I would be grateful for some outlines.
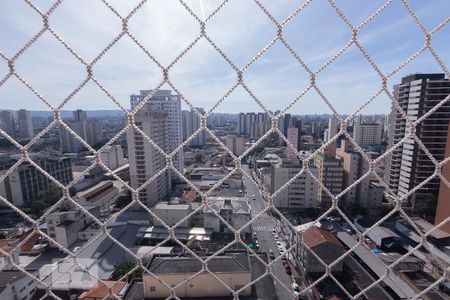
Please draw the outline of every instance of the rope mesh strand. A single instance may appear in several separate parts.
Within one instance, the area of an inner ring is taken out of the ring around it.
[[[442,166],[449,158],[440,162],[433,158],[428,150],[415,133],[415,127],[448,101],[450,96],[443,100],[415,122],[410,121],[390,90],[387,81],[427,50],[449,79],[450,72],[432,45],[433,36],[448,24],[450,16],[428,32],[419,18],[406,0],[401,0],[402,6],[423,34],[424,46],[391,71],[384,74],[359,41],[359,32],[390,6],[393,0],[388,0],[360,24],[355,27],[334,0],[328,0],[328,4],[348,28],[351,35],[350,41],[314,72],[292,47],[284,36],[284,28],[315,0],[306,0],[281,22],[276,19],[260,0],[254,0],[256,5],[276,28],[276,36],[240,69],[208,34],[208,25],[231,1],[225,0],[204,19],[199,17],[184,0],[179,0],[180,7],[186,10],[199,27],[199,34],[166,67],[144,46],[128,28],[129,20],[150,1],[142,0],[124,17],[106,0],[96,0],[104,4],[122,23],[122,31],[89,62],[80,56],[51,26],[50,18],[65,0],[58,0],[44,13],[30,0],[24,0],[42,20],[42,27],[11,58],[0,51],[0,57],[8,66],[9,71],[0,81],[1,89],[13,76],[54,113],[54,120],[25,146],[21,145],[4,131],[0,129],[0,134],[13,144],[22,154],[20,160],[0,176],[2,182],[23,163],[28,162],[58,187],[64,196],[36,221],[2,197],[0,201],[33,225],[33,232],[9,253],[0,248],[0,253],[16,268],[46,290],[44,297],[60,298],[52,292],[52,283],[46,283],[13,262],[12,253],[19,251],[21,246],[35,234],[44,238],[69,256],[62,261],[71,261],[109,290],[110,297],[121,299],[113,291],[113,286],[109,286],[78,261],[77,253],[86,248],[103,234],[132,257],[138,265],[120,279],[124,279],[140,267],[168,289],[170,296],[166,299],[179,299],[175,290],[205,272],[221,283],[237,300],[244,289],[269,275],[283,288],[291,292],[290,288],[277,278],[272,267],[279,259],[266,263],[256,255],[257,260],[266,267],[266,272],[241,289],[235,291],[208,269],[208,262],[234,244],[240,244],[246,247],[239,235],[245,227],[251,226],[256,219],[269,211],[294,228],[273,203],[274,198],[302,175],[308,174],[332,200],[330,208],[315,221],[322,220],[333,211],[337,211],[358,235],[358,243],[329,266],[303,241],[303,235],[287,250],[292,251],[300,245],[309,251],[326,268],[326,273],[301,291],[302,295],[327,278],[331,278],[349,298],[356,299],[383,280],[395,265],[421,247],[429,248],[426,237],[449,221],[450,216],[425,234],[420,231],[401,205],[403,200],[437,176],[449,187],[449,182],[441,173]],[[162,71],[162,78],[155,90],[167,84],[201,120],[199,129],[171,153],[167,153],[134,124],[134,114],[150,100],[154,93],[149,93],[133,111],[128,111],[101,82],[95,75],[93,68],[125,35]],[[109,172],[133,194],[131,203],[103,222],[94,216],[70,197],[69,188],[81,180],[83,176],[78,177],[66,186],[59,182],[30,158],[28,152],[32,146],[55,126],[61,126],[95,156],[95,163],[82,173],[84,175],[97,165]],[[302,161],[304,167],[297,175],[271,194],[261,189],[261,194],[267,201],[267,206],[242,228],[236,230],[212,208],[206,198],[227,179],[237,172],[243,174],[253,185],[258,185],[241,166],[241,159],[271,135],[276,133]],[[172,287],[146,268],[142,255],[140,258],[109,234],[106,226],[133,205],[140,206],[168,230],[169,237],[157,245],[161,246],[171,239],[202,264],[202,270]],[[421,235],[421,242],[386,268],[386,274],[355,295],[350,294],[331,272],[331,268],[364,242],[364,237],[376,226],[380,225],[397,212]],[[17,71],[15,66],[22,56],[46,31],[86,69],[86,76],[81,82],[58,106],[54,106]],[[202,38],[225,60],[236,74],[236,80],[220,99],[203,116],[194,105],[170,79],[171,70]],[[310,77],[307,87],[284,107],[280,107],[281,113],[274,116],[245,82],[245,72],[277,43],[283,45],[299,65]],[[317,77],[354,45],[380,78],[380,88],[350,115],[343,119],[316,82]],[[91,81],[127,116],[127,125],[99,150],[95,150],[62,120],[61,109]],[[206,125],[206,119],[240,86],[253,100],[255,105],[263,110],[271,120],[271,129],[240,156],[236,157]],[[310,90],[314,90],[341,124],[340,132],[307,158],[303,158],[277,127],[278,120],[297,103],[303,100]],[[409,127],[414,129],[384,154],[372,161],[346,130],[346,125],[379,95],[386,95]],[[135,130],[166,159],[166,165],[139,188],[134,189],[115,174],[101,161],[100,153],[129,130]],[[235,168],[206,192],[201,191],[172,165],[172,159],[179,152],[204,130],[234,161]],[[355,146],[355,150],[371,165],[369,171],[338,195],[333,195],[308,168],[309,164],[322,149],[336,141],[340,135],[347,137]],[[139,192],[164,173],[171,171],[188,184],[203,200],[200,207],[173,226],[169,226],[156,216],[139,198]],[[431,160],[436,169],[435,173],[402,197],[397,197],[374,171],[374,166],[403,144],[407,138],[412,138],[418,146]],[[364,232],[359,232],[338,206],[339,200],[348,192],[370,175],[374,175],[397,204],[392,210]],[[177,239],[174,233],[175,229],[203,208],[208,208],[235,236],[235,240],[208,258],[203,259]],[[39,223],[52,212],[56,211],[62,202],[69,202],[100,226],[99,234],[87,242],[75,253],[65,248],[39,229]],[[446,279],[449,270],[443,269],[443,276],[432,285],[415,296],[416,300]]]

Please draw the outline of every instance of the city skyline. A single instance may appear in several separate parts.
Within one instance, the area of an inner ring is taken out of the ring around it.
[[[16,62],[16,71],[53,105],[59,104],[86,76],[85,68],[47,31]],[[206,28],[209,35],[236,65],[241,68],[276,36],[275,28],[271,22],[254,3],[232,2],[224,7],[223,14],[213,18]],[[351,32],[326,2],[313,1],[286,26],[284,33],[286,40],[312,70],[316,70],[329,59],[350,40]],[[202,38],[169,72],[171,81],[195,107],[202,107],[207,111],[223,96],[236,80],[236,74],[220,55]],[[399,1],[393,1],[376,19],[361,30],[359,40],[383,73],[387,74],[422,47],[424,37],[411,17]],[[141,8],[151,18],[143,19],[140,11],[129,20],[130,31],[165,65],[172,61],[198,34],[198,24],[179,3],[164,4],[155,1]],[[245,83],[269,110],[282,109],[308,85],[309,76],[283,45],[278,41],[244,73]],[[94,75],[124,107],[128,107],[130,92],[143,88],[155,89],[162,78],[162,71],[125,35],[94,66]],[[98,2],[89,10],[73,8],[84,4],[64,2],[50,18],[51,27],[86,61],[92,60],[120,31],[120,19],[114,17],[107,7]],[[354,44],[329,67],[319,73],[316,82],[323,93],[341,114],[352,113],[381,87],[381,80]],[[36,33],[41,24],[35,12],[24,3],[17,1],[2,6],[0,13],[14,10],[29,18],[30,22],[19,24],[20,19],[7,14],[0,21],[0,25],[5,28],[0,37],[7,42],[2,44],[0,51],[10,58],[29,39]],[[46,106],[15,78],[9,78],[0,90],[0,101],[2,108],[17,109],[24,107],[30,110],[48,110]],[[98,109],[116,109],[116,105],[92,82],[88,82],[62,109],[89,109],[94,99]],[[443,72],[427,49],[387,81],[390,92],[401,77],[413,72]],[[443,21],[448,2],[434,1],[430,3],[415,2],[411,5],[428,31]],[[233,113],[262,110],[242,87],[238,87],[215,111]],[[332,112],[314,90],[310,90],[289,112],[295,114],[328,113]],[[354,24],[359,24],[383,3],[376,1],[363,5],[353,1],[342,5],[342,10]],[[448,26],[443,26],[433,37],[433,47],[445,64],[450,58],[444,46],[449,43]],[[279,21],[285,18],[297,7],[291,1],[263,3]],[[390,108],[390,99],[382,93],[364,111],[375,113],[387,113]],[[126,15],[133,5],[129,3],[114,3],[121,14]],[[198,16],[202,16],[202,1],[188,3]],[[204,2],[203,8],[206,15],[214,10],[216,3]],[[160,9],[173,16],[169,20],[159,17]],[[7,74],[7,66],[5,60],[0,65],[0,74]],[[318,26],[318,19],[327,18],[327,26]],[[236,18],[236,23],[227,24],[227,15]],[[94,26],[97,30],[81,35],[89,26]],[[245,45],[245,51],[237,50],[236,45]],[[92,19],[90,14],[96,12],[99,17]],[[384,49],[384,44],[399,45]],[[80,19],[86,27],[78,28]],[[160,43],[150,43],[152,39],[160,40]],[[145,36],[140,28],[147,28]],[[302,34],[302,40],[298,39],[296,34]],[[43,5],[45,1],[38,1],[37,5]],[[227,32],[223,37],[217,32]],[[161,89],[171,89],[167,84]],[[182,100],[183,109],[187,108]]]

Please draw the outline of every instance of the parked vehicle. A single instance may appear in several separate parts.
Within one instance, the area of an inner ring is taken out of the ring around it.
[[[275,259],[275,257],[274,253],[272,249],[269,249],[269,258],[271,259]]]
[[[294,295],[296,296],[300,295],[300,289],[297,283],[292,283],[292,290]]]

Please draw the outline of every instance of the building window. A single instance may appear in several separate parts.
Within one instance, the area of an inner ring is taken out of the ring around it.
[[[155,292],[156,291],[156,287],[155,286],[151,286],[150,288],[150,292]]]

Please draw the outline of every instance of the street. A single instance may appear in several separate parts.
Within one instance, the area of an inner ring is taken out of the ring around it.
[[[268,253],[270,248],[277,258],[280,255],[272,231],[275,227],[275,222],[267,211],[252,223],[253,233],[255,231],[260,248],[259,251]],[[283,287],[278,281],[274,280],[274,284],[276,289],[276,294],[278,295],[278,299],[295,299],[295,298],[291,291],[293,279],[292,276],[287,274],[287,273],[280,259],[273,266],[274,274],[287,288]],[[251,183],[248,179],[244,177],[243,182],[247,191],[247,198],[251,206],[252,218],[254,217],[266,207],[265,201],[263,200],[259,191],[259,187]],[[242,167],[246,173],[250,175],[251,172],[247,165],[243,165]],[[281,242],[285,250],[286,248],[283,241]]]

